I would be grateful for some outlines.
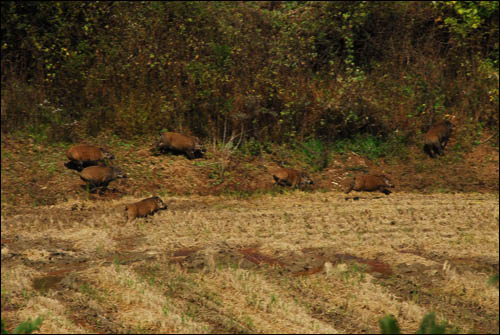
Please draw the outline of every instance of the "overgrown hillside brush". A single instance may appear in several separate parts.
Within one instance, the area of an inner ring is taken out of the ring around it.
[[[2,132],[25,131],[47,141],[77,141],[80,137],[108,131],[125,138],[167,130],[193,134],[201,139],[221,139],[225,133],[242,133],[245,140],[288,142],[310,138],[330,141],[362,135],[374,136],[383,140],[404,139],[404,143],[413,144],[431,124],[447,115],[454,115],[463,138],[470,142],[475,141],[482,131],[498,132],[498,2],[258,2],[2,2],[1,80]]]

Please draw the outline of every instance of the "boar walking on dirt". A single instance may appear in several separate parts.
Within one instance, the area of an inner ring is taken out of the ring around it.
[[[125,209],[127,213],[128,221],[132,221],[137,217],[142,217],[153,214],[159,210],[166,210],[167,206],[159,197],[156,196],[145,199],[138,202],[126,205]]]
[[[71,147],[66,153],[67,158],[71,161],[63,164],[69,169],[73,169],[80,172],[86,167],[97,165],[103,162],[107,159],[112,160],[114,159],[114,155],[105,149],[96,146],[83,144]]]
[[[294,188],[298,186],[299,187],[303,187],[307,185],[314,184],[314,183],[307,174],[303,172],[299,172],[296,170],[288,168],[282,168],[273,173],[273,177],[276,183],[277,184],[283,186],[290,186]]]
[[[349,185],[345,193],[347,194],[351,192],[352,190],[357,191],[366,191],[368,192],[379,191],[387,195],[393,193],[387,188],[395,188],[391,181],[387,176],[383,175],[362,175],[354,177],[352,181]]]
[[[157,149],[161,152],[165,152],[168,151],[176,153],[183,153],[190,159],[198,158],[203,156],[203,154],[206,150],[200,142],[200,141],[197,137],[184,135],[179,133],[171,132],[166,132],[161,135],[161,138],[159,142],[158,141],[153,149]]]
[[[90,190],[92,191],[98,188],[102,190],[106,189],[109,183],[114,180],[118,178],[127,178],[127,176],[121,169],[116,167],[100,166],[92,166],[85,168],[81,171],[80,176],[81,179],[86,182]]]
[[[450,136],[454,127],[453,123],[447,120],[434,124],[428,131],[425,135],[424,152],[428,154],[432,158],[434,158],[436,154],[440,155],[444,155],[443,151],[447,144]]]

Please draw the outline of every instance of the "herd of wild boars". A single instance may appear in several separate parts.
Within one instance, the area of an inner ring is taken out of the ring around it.
[[[449,120],[443,120],[445,121],[438,122],[432,125],[424,136],[424,152],[433,158],[437,155],[444,155],[443,151],[447,144],[454,128],[454,124]],[[364,191],[368,192],[379,191],[387,195],[392,193],[388,188],[394,188],[394,185],[388,176],[382,175],[368,174],[354,177],[351,181],[346,190],[345,193],[349,193],[352,191]]]
[[[100,188],[102,192],[114,180],[120,178],[128,178],[121,168],[114,166],[107,166],[106,163],[114,159],[114,155],[104,148],[86,144],[81,144],[72,147],[65,153],[70,162],[64,163],[67,168],[79,171],[79,176],[86,184],[91,192]],[[202,158],[206,151],[198,138],[174,132],[163,132],[160,137],[159,141],[154,144],[152,151],[179,153],[186,155],[188,159]],[[448,142],[454,127],[452,122],[446,120],[432,125],[424,136],[424,152],[433,158],[437,155],[444,155],[443,151]],[[348,194],[352,191],[367,192],[379,191],[389,196],[394,185],[388,176],[381,174],[366,174],[353,177],[344,192]],[[305,172],[301,172],[291,168],[280,168],[271,174],[276,185],[295,188],[303,188],[315,184]],[[129,222],[137,217],[141,217],[153,214],[157,211],[167,209],[167,206],[157,195],[126,206],[125,208]]]
[[[102,193],[112,181],[119,178],[128,178],[127,174],[120,168],[115,166],[107,166],[106,162],[114,159],[114,154],[103,148],[86,144],[80,144],[70,148],[66,153],[69,162],[64,163],[64,166],[78,171],[80,177],[84,182],[90,192],[94,192],[99,188]],[[203,157],[203,153],[206,151],[198,138],[173,132],[166,132],[161,135],[160,139],[155,145],[153,149],[162,152],[183,153],[190,159]],[[125,206],[128,221],[132,221],[137,217],[141,217],[153,214],[158,211],[167,209],[167,206],[157,195]]]

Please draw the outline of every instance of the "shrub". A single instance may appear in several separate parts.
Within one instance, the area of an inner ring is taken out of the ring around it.
[[[35,331],[39,330],[41,325],[43,321],[43,318],[39,317],[38,317],[33,321],[29,319],[21,323],[14,329],[13,334],[30,334],[34,331]],[[1,333],[4,334],[9,334],[9,333],[5,328],[3,321],[2,319],[1,321]]]
[[[437,324],[435,318],[435,313],[430,313],[425,315],[422,321],[418,330],[417,329],[417,334],[445,334],[446,327],[446,323]],[[381,329],[382,334],[400,334],[400,329],[398,323],[396,319],[393,315],[387,315],[379,320],[379,325]]]
[[[326,142],[358,136],[387,137],[394,133],[411,140],[416,133],[447,114],[455,115],[460,126],[481,123],[487,130],[498,131],[498,2],[290,2],[265,5],[255,2],[2,2],[1,80],[2,86],[2,131],[26,130],[27,124],[43,127],[48,141],[77,140],[73,128],[77,128],[78,135],[96,135],[102,131],[111,132],[124,138],[153,133],[163,128],[191,133],[200,137],[221,139],[225,133],[244,132],[246,139],[287,143],[317,140]],[[366,149],[378,156],[370,139],[365,139]]]

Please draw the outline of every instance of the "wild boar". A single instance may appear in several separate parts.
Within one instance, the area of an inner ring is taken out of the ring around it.
[[[447,120],[434,124],[428,131],[425,135],[424,152],[428,154],[431,158],[435,158],[435,154],[444,155],[443,151],[447,144],[450,136],[454,127],[453,123]]]
[[[303,172],[299,172],[293,169],[287,168],[282,168],[278,170],[273,174],[274,181],[275,179],[276,184],[283,186],[299,187],[303,187],[307,185],[314,184],[314,183],[307,174]]]
[[[352,181],[349,185],[345,193],[350,193],[352,190],[357,191],[366,191],[368,192],[379,191],[387,195],[388,195],[392,192],[386,188],[395,188],[391,181],[387,176],[383,175],[362,175],[354,177]]]
[[[105,149],[96,146],[83,144],[71,147],[66,153],[67,158],[71,161],[64,164],[67,168],[76,170],[80,172],[85,167],[97,165],[102,162],[106,159],[113,160],[115,156]]]
[[[132,221],[137,217],[141,217],[154,214],[157,210],[166,210],[167,206],[159,197],[155,196],[140,201],[138,202],[126,205],[125,209],[128,217],[128,221]]]
[[[81,171],[80,176],[81,179],[86,182],[90,190],[93,190],[100,187],[102,188],[102,190],[106,188],[110,182],[118,178],[127,178],[127,176],[121,169],[116,167],[102,166],[92,166],[85,168]]]
[[[184,135],[179,133],[171,132],[166,132],[161,135],[160,141],[156,143],[155,147],[162,152],[168,151],[176,153],[184,153],[190,159],[201,157],[206,150],[200,142],[200,141],[197,137]]]

